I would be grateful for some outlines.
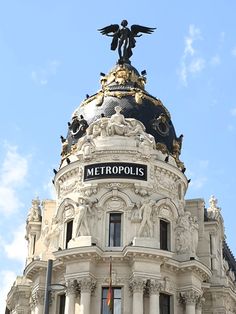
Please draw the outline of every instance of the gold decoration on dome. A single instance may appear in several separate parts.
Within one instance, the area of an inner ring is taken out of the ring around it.
[[[144,96],[144,95],[142,91],[139,91],[135,92],[135,99],[136,103],[141,104],[142,104],[142,103]]]
[[[169,153],[166,145],[162,143],[156,143],[156,149],[160,151],[164,154],[165,154]]]
[[[181,153],[182,144],[183,136],[184,135],[180,135],[180,137],[176,139],[174,139],[172,144],[173,150],[172,156],[173,156],[175,160],[178,167],[182,170],[185,168],[184,163],[180,161],[179,157]]]
[[[99,106],[102,104],[103,100],[104,94],[102,90],[99,90],[98,93],[95,94],[95,95],[88,98],[84,100],[81,104],[81,106],[87,105],[87,104],[92,102],[95,101],[95,103],[98,107]]]
[[[103,89],[104,89],[108,86],[114,82],[115,82],[119,85],[124,85],[128,82],[136,83],[138,87],[139,87],[143,89],[145,85],[147,79],[143,76],[139,76],[135,71],[131,70],[126,66],[124,64],[120,64],[112,71],[106,76],[102,77],[100,81]]]
[[[68,153],[68,141],[66,140],[62,142],[62,147],[61,156],[62,158],[66,157],[66,156]]]
[[[71,154],[76,153],[78,149],[78,145],[77,144],[73,144],[71,147],[71,151],[70,152]]]

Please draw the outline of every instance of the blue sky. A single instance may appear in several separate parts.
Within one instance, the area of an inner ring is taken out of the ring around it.
[[[3,288],[0,293],[0,307],[3,308],[4,295],[17,274],[21,274],[24,263],[25,242],[24,238],[26,217],[32,199],[38,195],[40,199],[51,198],[51,180],[53,176],[52,169],[57,168],[60,160],[60,135],[66,135],[67,124],[73,111],[88,94],[92,94],[99,89],[99,73],[108,71],[116,64],[117,54],[109,50],[110,38],[102,37],[96,30],[106,25],[119,23],[124,17],[131,24],[138,24],[158,28],[153,35],[142,37],[138,40],[131,63],[140,71],[146,68],[148,75],[146,89],[161,100],[171,113],[177,134],[184,134],[183,151],[181,157],[187,168],[187,174],[192,180],[186,198],[204,198],[208,207],[208,198],[214,194],[218,200],[224,217],[227,240],[232,250],[236,255],[235,222],[236,168],[235,164],[236,144],[236,90],[235,86],[236,52],[235,21],[236,1],[170,1],[166,0],[126,1],[81,1],[44,1],[9,0],[1,3],[0,18],[0,102],[1,106],[0,125],[0,256],[0,278]]]

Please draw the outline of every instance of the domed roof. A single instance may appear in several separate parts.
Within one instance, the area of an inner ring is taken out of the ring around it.
[[[134,67],[127,63],[123,64],[118,64],[110,71],[108,75],[101,74],[101,82],[102,88],[95,94],[85,99],[72,115],[72,122],[69,127],[74,132],[68,132],[67,138],[69,146],[76,143],[81,136],[85,133],[87,126],[102,116],[111,117],[115,112],[115,107],[119,105],[122,109],[121,113],[127,118],[134,118],[142,122],[146,128],[146,132],[154,136],[156,143],[158,149],[167,154],[176,154],[176,146],[180,152],[182,137],[177,138],[173,124],[169,113],[160,100],[149,94],[145,89],[146,73],[140,74]]]

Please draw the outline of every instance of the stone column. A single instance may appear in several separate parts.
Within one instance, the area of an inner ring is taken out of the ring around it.
[[[89,277],[82,278],[84,279],[79,280],[80,294],[80,314],[90,314],[91,295],[91,294],[94,290],[96,286],[96,281],[93,279]]]
[[[199,298],[199,293],[193,290],[188,290],[190,291],[181,292],[180,295],[180,302],[185,304],[185,313],[188,314],[196,314],[196,305]]]
[[[201,296],[200,296],[197,301],[196,308],[196,314],[202,314],[202,306],[205,301],[205,298]]]
[[[146,284],[146,282],[144,279],[140,278],[133,278],[130,282],[130,289],[133,294],[133,314],[143,314],[143,291]]]
[[[159,304],[159,296],[162,285],[161,284],[158,280],[150,280],[149,291],[150,304],[149,307],[149,314],[159,314],[159,309],[160,311]]]
[[[66,295],[65,310],[65,314],[75,314],[75,301],[77,290],[77,283],[74,279],[73,281],[68,281],[67,284]]]

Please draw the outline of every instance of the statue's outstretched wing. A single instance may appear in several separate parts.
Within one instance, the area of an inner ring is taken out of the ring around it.
[[[104,27],[100,29],[98,29],[99,33],[100,31],[102,35],[107,35],[111,33],[116,33],[119,29],[119,25],[117,24],[111,24],[111,25]]]
[[[131,31],[133,36],[135,36],[139,33],[143,33],[150,34],[157,28],[152,28],[139,25],[134,24],[134,25],[131,26]]]
[[[111,45],[111,50],[116,50],[118,44],[118,40],[120,35],[119,33],[119,29],[120,29],[118,24],[112,24],[110,25],[100,29],[97,30],[100,31],[102,35],[105,35],[113,37],[113,39]],[[112,33],[114,34],[111,34]]]

